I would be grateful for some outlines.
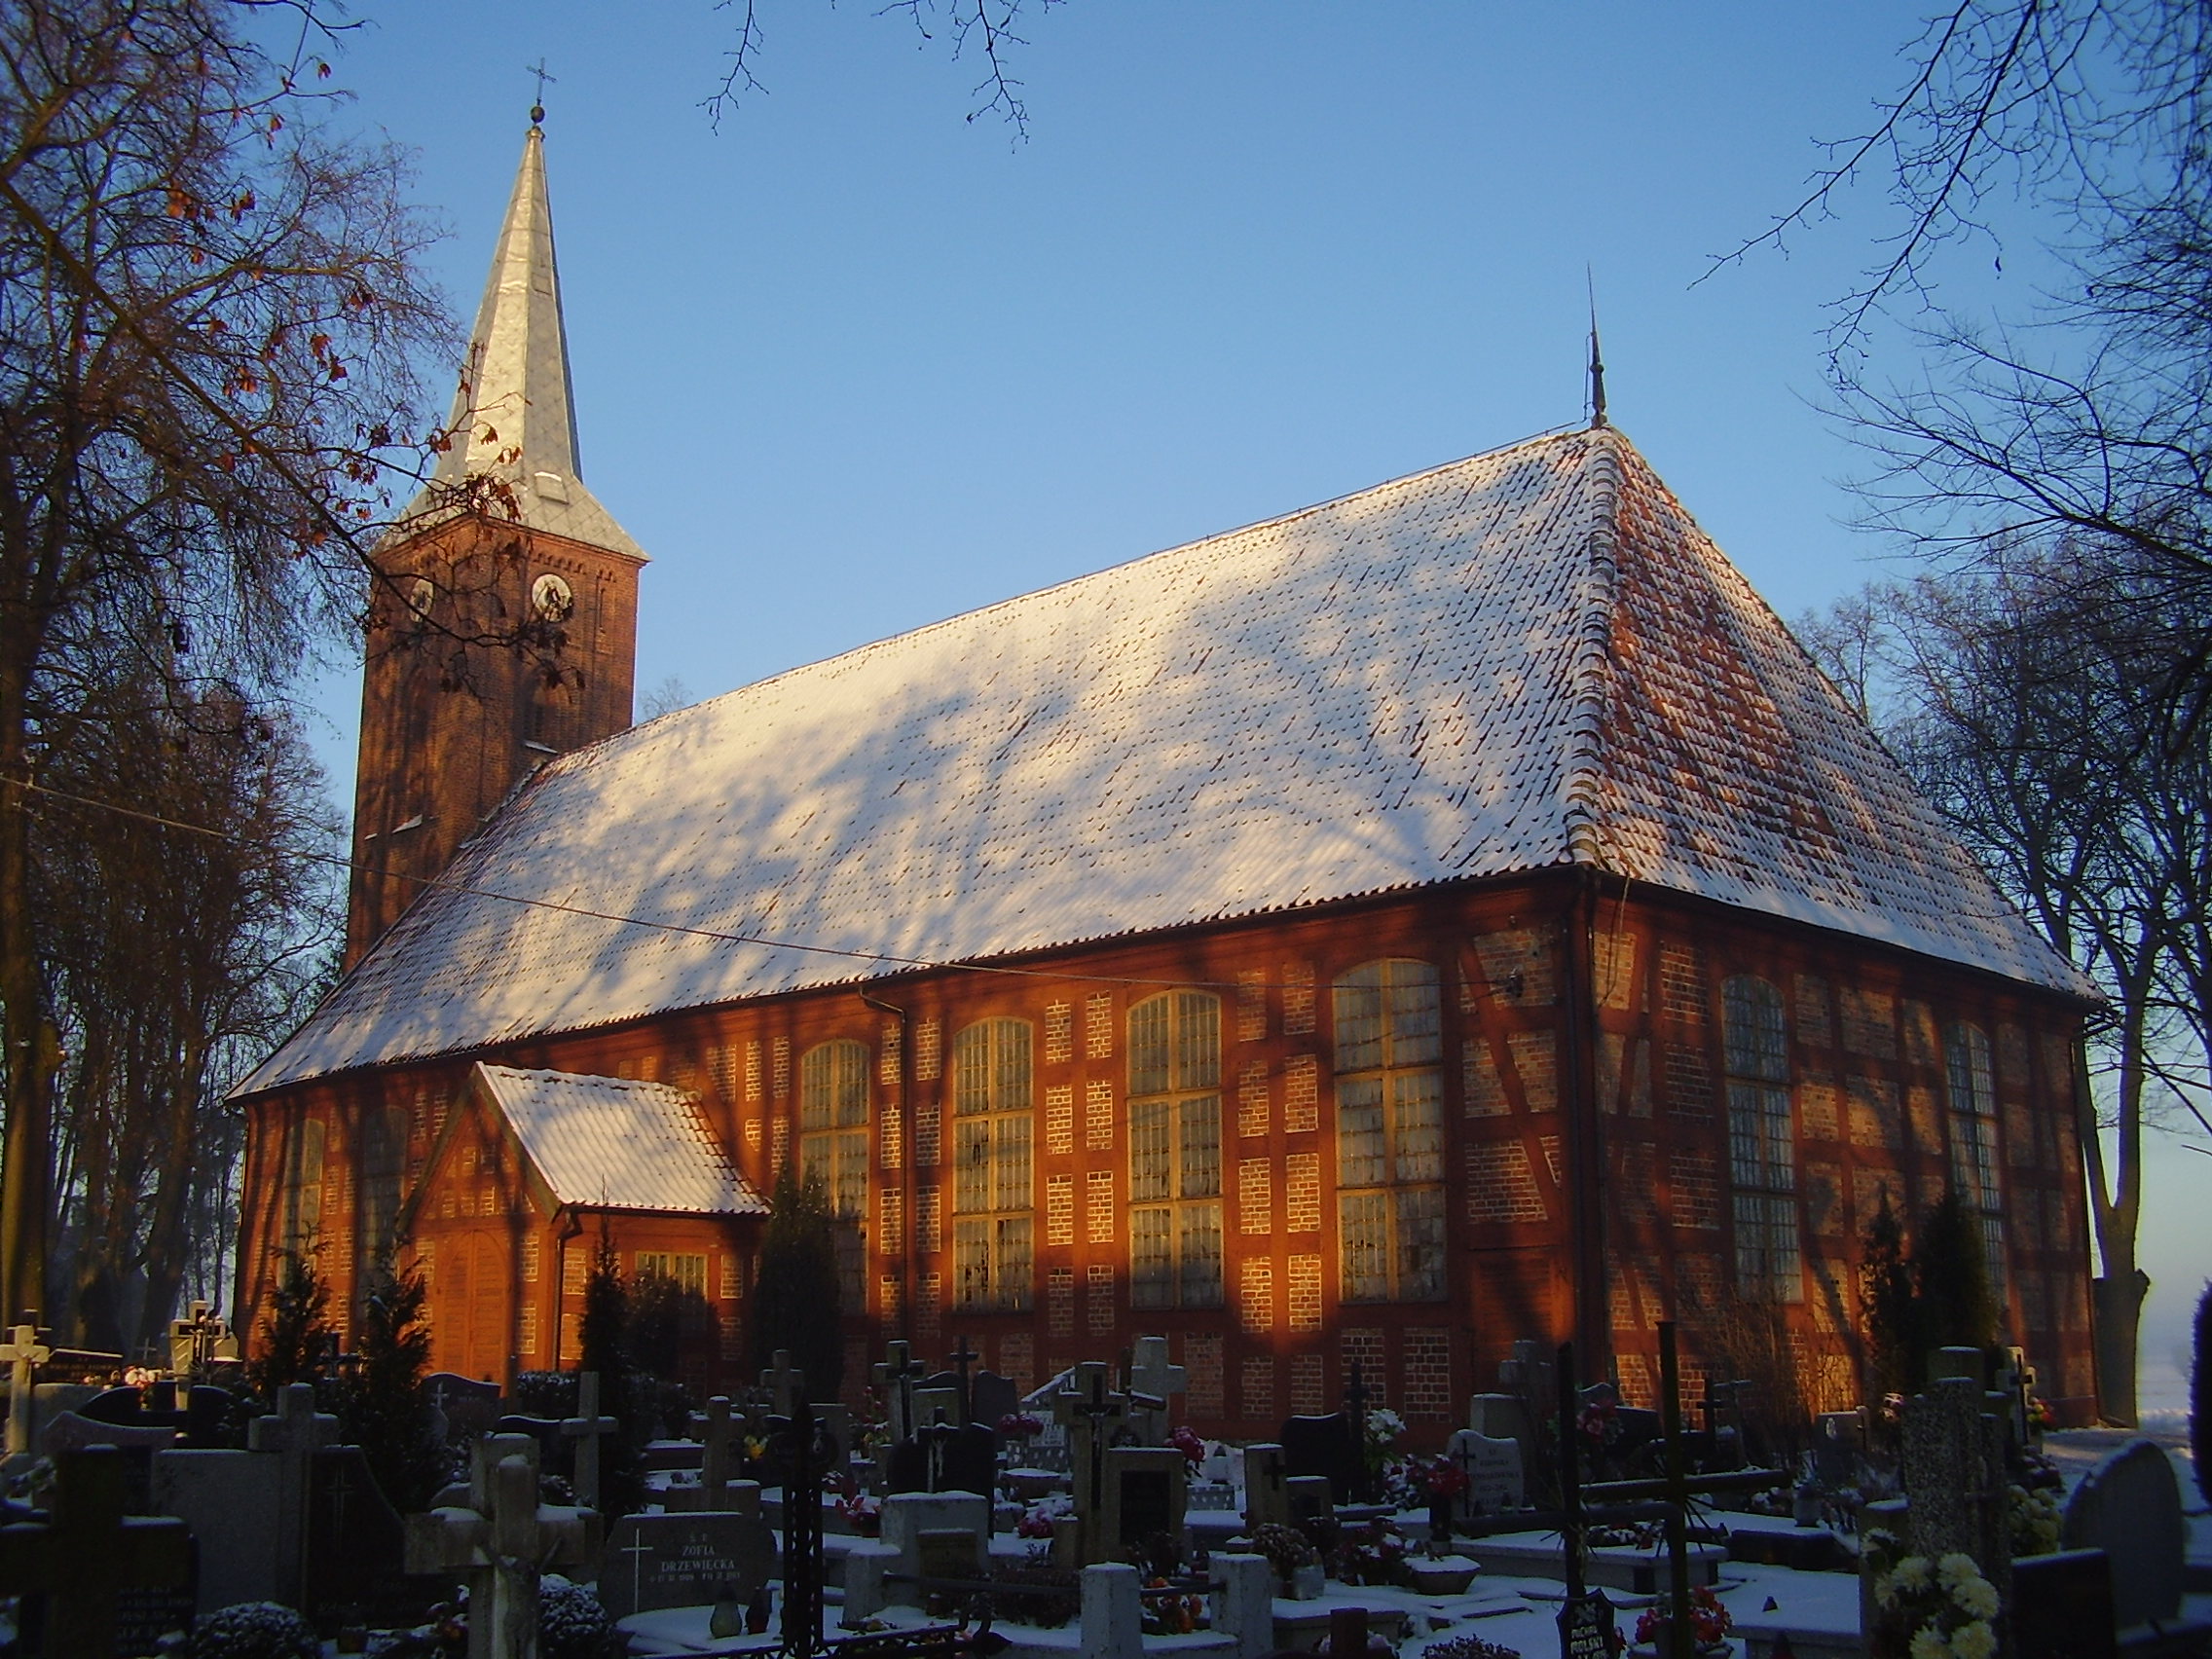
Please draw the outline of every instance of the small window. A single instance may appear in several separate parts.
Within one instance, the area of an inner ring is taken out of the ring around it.
[[[1723,1029],[1738,1290],[1761,1301],[1799,1302],[1804,1296],[1794,1168],[1794,1134],[1785,1011],[1780,990],[1760,977],[1740,975],[1723,984]]]
[[[857,1312],[865,1306],[865,1272],[869,1159],[869,1052],[863,1044],[838,1040],[807,1051],[800,1060],[799,1154],[801,1178],[819,1181],[836,1215],[840,1286],[847,1310]]]
[[[1218,1309],[1224,1302],[1219,999],[1205,993],[1179,991],[1150,997],[1129,1012],[1129,1088],[1131,1306],[1140,1309]]]
[[[998,1018],[969,1026],[957,1035],[953,1045],[955,1303],[963,1309],[1027,1311],[1032,1304],[1033,1256],[1032,1035],[1028,1022]]]
[[[703,1254],[640,1251],[635,1257],[635,1274],[640,1279],[656,1278],[672,1283],[681,1291],[705,1297],[706,1288],[707,1257]]]
[[[1998,1172],[1997,1109],[1989,1037],[1980,1027],[1961,1022],[1949,1026],[1944,1037],[1950,1111],[1948,1115],[1952,1184],[1968,1210],[1978,1217],[1991,1290],[2002,1301],[2007,1281],[2002,1192]]]
[[[1438,971],[1426,962],[1393,959],[1365,964],[1344,976],[1333,987],[1342,1293],[1346,1302],[1436,1301],[1445,1296],[1444,1148],[1441,994]]]

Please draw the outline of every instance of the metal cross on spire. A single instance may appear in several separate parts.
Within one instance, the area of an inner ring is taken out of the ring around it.
[[[533,74],[537,80],[536,94],[530,115],[533,126],[543,124],[545,112],[543,106],[543,89],[548,83],[557,84],[557,78],[548,73],[542,54],[536,65],[525,65],[526,72]]]
[[[1604,367],[1602,357],[1594,290],[1594,276],[1586,264],[1586,287],[1589,298],[1590,328],[1589,333],[1589,389],[1592,428],[1603,428],[1608,424],[1604,382]]]

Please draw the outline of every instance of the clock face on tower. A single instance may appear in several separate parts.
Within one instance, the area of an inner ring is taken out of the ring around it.
[[[558,573],[544,572],[535,577],[531,587],[531,603],[535,615],[542,621],[555,622],[564,620],[571,614],[574,607],[572,592],[568,582]]]

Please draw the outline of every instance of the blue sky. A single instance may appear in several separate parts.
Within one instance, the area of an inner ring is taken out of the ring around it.
[[[1870,258],[1879,179],[1843,199],[1838,219],[1691,286],[1725,252],[1797,199],[1823,156],[1814,139],[1855,134],[1900,76],[1916,6],[1365,4],[1078,0],[1024,20],[1028,143],[991,117],[966,122],[979,69],[867,0],[758,0],[765,83],[715,130],[701,111],[737,25],[706,0],[612,6],[571,0],[381,0],[336,58],[348,125],[382,129],[419,156],[419,196],[453,231],[433,259],[460,313],[473,313],[544,56],[547,151],[587,481],[654,560],[643,578],[639,686],[677,677],[696,698],[985,603],[1582,419],[1586,263],[1596,276],[1613,416],[1778,610],[1790,617],[1881,574],[1886,546],[1850,528],[1855,451],[1820,410],[1824,308]],[[2170,1149],[2153,1169],[2145,1256],[2156,1280],[2145,1403],[2180,1403],[2177,1378],[2164,1378],[2212,1244],[2212,1159]],[[1946,297],[1973,308],[2025,305],[2039,264],[2013,245],[1999,276],[1982,249],[1956,261]],[[358,667],[333,662],[312,688],[326,763],[350,786]]]

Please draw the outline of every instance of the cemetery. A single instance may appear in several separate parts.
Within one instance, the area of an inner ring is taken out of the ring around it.
[[[11,1653],[55,1656],[337,1654],[569,1659],[719,1654],[1133,1659],[1139,1654],[1271,1655],[1707,1659],[2089,1659],[2212,1652],[2212,1513],[2184,1455],[2121,1430],[2049,1430],[2017,1349],[1942,1348],[1919,1393],[1818,1417],[1794,1450],[1744,1382],[1709,1377],[1686,1392],[1673,1324],[1662,1325],[1659,1409],[1630,1407],[1612,1382],[1578,1377],[1572,1348],[1521,1341],[1457,1426],[1420,1452],[1352,1366],[1339,1411],[1287,1418],[1270,1443],[1209,1443],[1178,1421],[1186,1378],[1163,1336],[1073,1367],[1030,1391],[984,1368],[964,1338],[937,1360],[896,1340],[843,1402],[811,1400],[805,1375],[780,1352],[749,1390],[691,1402],[595,1372],[525,1375],[512,1392],[445,1373],[415,1377],[406,1403],[430,1461],[395,1459],[386,1418],[360,1417],[362,1356],[327,1354],[313,1376],[256,1392],[221,1321],[196,1308],[165,1371],[103,1386],[96,1356],[55,1351],[31,1324],[11,1331],[7,1514],[0,1526],[0,1596],[12,1598]]]

